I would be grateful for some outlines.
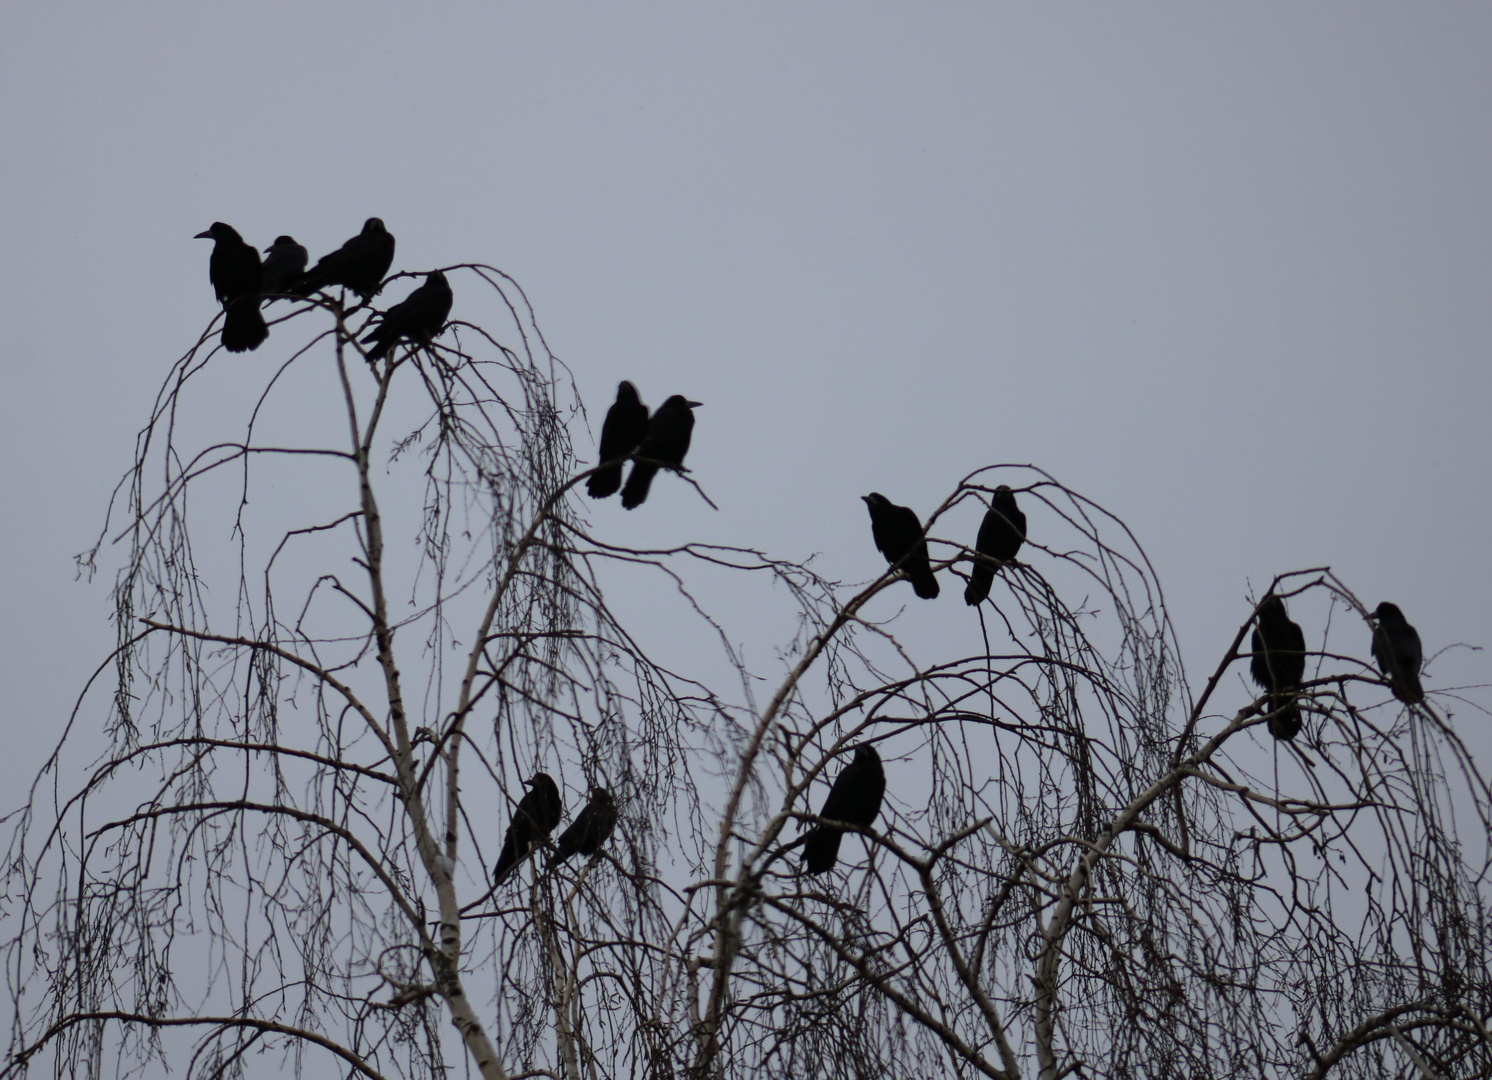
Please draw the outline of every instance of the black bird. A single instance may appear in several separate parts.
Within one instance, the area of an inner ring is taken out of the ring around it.
[[[508,829],[494,873],[494,884],[499,885],[538,847],[547,839],[562,817],[563,807],[559,791],[551,776],[538,772],[531,780],[523,782],[529,789],[519,801]]]
[[[323,256],[313,268],[305,274],[292,291],[298,296],[329,286],[342,285],[357,292],[365,302],[381,290],[383,278],[391,266],[396,242],[380,219],[375,217],[367,220],[360,234],[350,239],[335,251]]]
[[[1398,606],[1388,602],[1379,603],[1374,613],[1378,621],[1372,641],[1372,653],[1381,670],[1389,680],[1394,695],[1408,705],[1423,702],[1424,695],[1420,680],[1420,671],[1423,660],[1422,646],[1416,629],[1406,621]]]
[[[593,787],[590,800],[567,829],[560,836],[556,844],[556,849],[549,862],[550,867],[562,862],[577,853],[587,856],[595,855],[611,834],[618,820],[618,809],[610,793],[604,787]]]
[[[209,264],[210,279],[218,299],[226,309],[221,339],[224,346],[230,352],[250,351],[257,348],[268,336],[268,328],[260,311],[261,264],[258,252],[243,240],[237,231],[223,222],[214,222],[210,228],[194,237],[214,239],[215,244]]]
[[[1297,700],[1299,686],[1304,677],[1306,659],[1304,634],[1300,626],[1289,618],[1282,600],[1271,594],[1259,607],[1257,623],[1252,635],[1252,656],[1250,667],[1252,677],[1259,686],[1270,693],[1269,709],[1272,714],[1266,723],[1270,732],[1278,740],[1291,740],[1301,731],[1302,719]]]
[[[267,296],[274,297],[287,294],[304,273],[308,260],[308,250],[288,235],[282,235],[277,237],[272,245],[264,250],[266,255],[262,267],[261,292]]]
[[[693,409],[702,403],[687,400],[682,395],[672,395],[653,413],[635,456],[679,468],[690,445],[694,423]],[[622,505],[628,509],[634,509],[645,501],[653,478],[660,466],[636,460],[622,492]]]
[[[641,402],[636,389],[628,380],[619,384],[615,403],[610,407],[603,423],[598,454],[601,467],[588,478],[587,491],[592,498],[605,498],[615,493],[622,485],[623,459],[637,448],[647,433],[649,425],[648,408]]]
[[[879,811],[885,790],[885,776],[879,755],[869,743],[861,743],[856,747],[854,757],[835,780],[820,812],[819,818],[869,828]],[[835,866],[843,832],[842,828],[820,823],[807,834],[802,859],[809,874],[825,873]]]
[[[900,565],[912,582],[916,596],[925,599],[936,598],[941,590],[930,566],[927,544],[917,515],[910,508],[893,504],[882,494],[874,492],[867,496],[862,496],[868,507],[872,523],[872,531],[875,544],[892,566]]]
[[[389,354],[400,339],[406,339],[429,348],[434,337],[443,330],[453,302],[452,292],[443,272],[437,270],[426,275],[425,281],[402,301],[388,309],[372,332],[363,339],[364,343],[377,342],[366,356],[370,361],[379,359]]]
[[[1025,514],[1019,509],[1012,489],[1007,485],[1000,485],[995,490],[990,508],[986,511],[977,535],[976,551],[1002,563],[1013,560],[1025,540],[1027,523]],[[997,566],[976,558],[964,596],[967,605],[978,605],[988,597]]]

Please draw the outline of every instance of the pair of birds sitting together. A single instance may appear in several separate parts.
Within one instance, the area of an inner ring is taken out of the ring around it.
[[[830,821],[868,828],[879,812],[886,785],[881,759],[869,743],[857,745],[853,759],[837,777],[819,815],[821,820],[804,836],[802,861],[809,874],[825,873],[835,865],[844,829]],[[546,773],[538,773],[523,784],[529,789],[517,804],[494,871],[494,886],[500,886],[534,851],[543,846],[564,813],[556,782]],[[576,854],[595,855],[614,830],[619,810],[607,789],[595,786],[588,804],[559,838],[546,866],[554,867]]]
[[[891,566],[904,570],[919,598],[932,599],[940,595],[940,587],[931,567],[924,530],[915,512],[907,507],[894,504],[877,491],[863,497],[870,514],[874,542]],[[1027,521],[1009,485],[1000,485],[995,490],[976,537],[974,564],[964,596],[967,605],[976,606],[988,597],[996,571],[1015,557],[1026,538]]]
[[[1289,618],[1282,599],[1270,594],[1259,606],[1256,626],[1251,637],[1252,656],[1250,670],[1254,681],[1269,694],[1267,728],[1277,740],[1292,740],[1303,726],[1298,701],[1300,684],[1304,681],[1306,658],[1305,638],[1301,627]],[[1424,657],[1418,633],[1395,604],[1383,602],[1376,607],[1371,652],[1381,671],[1389,681],[1392,692],[1401,701],[1412,706],[1425,700],[1419,676]]]
[[[563,805],[557,785],[549,775],[540,772],[524,783],[528,790],[518,803],[494,871],[494,885],[501,885],[533,851],[544,845],[563,815]],[[617,806],[606,788],[597,786],[592,789],[590,800],[559,838],[547,864],[552,868],[578,853],[587,856],[595,855],[614,830],[618,816]]]
[[[682,470],[683,459],[689,448],[694,424],[693,410],[702,405],[678,395],[671,396],[650,416],[634,385],[627,380],[619,384],[616,399],[604,419],[598,453],[599,465],[588,478],[587,491],[592,498],[607,498],[621,488],[623,508],[634,509],[646,500],[653,479],[661,466]],[[624,488],[622,484],[623,465],[628,456],[636,456]]]
[[[323,258],[307,272],[308,250],[288,235],[278,236],[261,263],[260,254],[232,227],[220,221],[195,237],[215,240],[209,266],[210,280],[225,311],[221,342],[229,352],[252,351],[265,341],[269,333],[260,304],[282,297],[304,297],[317,290],[340,285],[353,290],[365,303],[378,294],[394,257],[395,241],[379,218],[369,218],[360,233]],[[444,274],[439,270],[427,274],[424,282],[405,299],[382,314],[378,324],[363,341],[375,345],[366,355],[371,362],[387,356],[401,339],[428,347],[445,326],[454,298]]]

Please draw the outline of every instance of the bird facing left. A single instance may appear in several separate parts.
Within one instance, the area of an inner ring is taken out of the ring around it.
[[[226,311],[221,336],[224,347],[231,352],[253,351],[268,337],[268,328],[260,310],[262,270],[259,254],[233,227],[219,221],[194,237],[215,240],[209,266],[209,276],[217,297]]]

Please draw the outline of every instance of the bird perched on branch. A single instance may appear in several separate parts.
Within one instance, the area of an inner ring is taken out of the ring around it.
[[[801,859],[809,874],[819,874],[831,869],[836,865],[843,829],[825,822],[831,821],[868,828],[880,810],[885,788],[884,770],[878,754],[869,743],[861,743],[855,749],[854,757],[835,780],[819,814],[820,822],[807,834]]]
[[[350,239],[338,249],[322,257],[314,267],[304,275],[292,291],[296,295],[304,296],[315,290],[341,284],[357,293],[365,302],[381,290],[382,282],[392,263],[395,247],[394,237],[387,231],[381,219],[374,217],[367,220],[360,234]]]
[[[1378,621],[1373,635],[1372,653],[1382,672],[1389,680],[1394,696],[1409,705],[1423,702],[1424,695],[1420,680],[1420,671],[1423,661],[1422,647],[1418,633],[1406,620],[1400,609],[1392,603],[1384,602],[1379,604],[1374,613]]]
[[[210,258],[209,275],[218,300],[224,306],[225,314],[221,336],[223,345],[230,352],[252,351],[268,337],[268,328],[260,311],[260,298],[262,267],[258,252],[243,240],[237,231],[223,222],[214,222],[209,229],[194,237],[214,239],[214,248]]]
[[[363,339],[364,343],[377,342],[366,356],[371,361],[387,356],[401,338],[428,348],[444,328],[453,300],[452,292],[443,272],[437,270],[428,274],[424,282],[403,300],[386,311],[373,331]]]
[[[277,237],[272,245],[266,249],[262,269],[260,290],[265,296],[274,297],[288,294],[297,281],[303,276],[308,260],[308,250],[288,235],[282,235]]]
[[[556,842],[556,850],[548,862],[551,867],[563,862],[576,853],[589,856],[597,853],[613,831],[618,819],[618,809],[610,793],[604,787],[593,787],[590,800]]]
[[[1299,686],[1304,677],[1306,659],[1304,634],[1300,626],[1289,618],[1282,600],[1272,594],[1259,606],[1257,622],[1251,638],[1252,652],[1250,671],[1255,682],[1270,695],[1268,704],[1271,715],[1267,722],[1270,733],[1278,740],[1291,740],[1301,731],[1302,719],[1297,702]]]
[[[924,599],[936,598],[941,590],[930,565],[928,550],[921,523],[912,509],[892,503],[880,493],[875,492],[861,498],[866,502],[871,517],[873,538],[877,547],[893,567],[899,565],[911,581],[917,596]]]
[[[601,466],[588,478],[587,491],[591,498],[607,498],[621,488],[624,459],[638,448],[649,429],[649,413],[647,407],[641,402],[636,388],[628,381],[622,381],[618,387],[615,403],[609,408],[602,426],[598,455]]]
[[[975,548],[978,553],[997,561],[993,564],[976,558],[964,596],[967,605],[977,605],[988,597],[998,565],[1013,560],[1026,538],[1026,515],[1019,509],[1012,489],[1007,485],[1000,485],[995,490],[990,508],[986,511],[977,535]]]
[[[681,395],[672,395],[658,408],[650,419],[646,433],[637,449],[635,461],[622,492],[622,505],[628,509],[636,508],[646,500],[652,480],[661,465],[680,468],[690,445],[694,423],[693,409],[699,407],[701,403],[688,400]]]
[[[547,839],[562,817],[563,806],[559,790],[551,777],[541,772],[524,783],[529,789],[518,802],[494,871],[494,885],[500,885],[536,849]]]

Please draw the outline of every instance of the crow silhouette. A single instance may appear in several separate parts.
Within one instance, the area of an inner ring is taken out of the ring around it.
[[[640,445],[649,429],[649,409],[641,402],[634,384],[623,380],[618,387],[615,403],[609,409],[602,426],[598,455],[601,466],[588,478],[587,491],[591,498],[605,498],[615,493],[622,485],[623,460]]]
[[[1306,659],[1304,634],[1299,625],[1289,619],[1283,601],[1272,594],[1259,607],[1257,623],[1251,637],[1252,653],[1250,668],[1254,681],[1269,694],[1270,717],[1266,723],[1270,732],[1278,740],[1292,740],[1302,728],[1302,718],[1297,702],[1299,686],[1304,677]]]
[[[941,589],[931,569],[927,545],[921,524],[915,512],[909,508],[891,503],[884,495],[874,492],[861,498],[867,503],[871,519],[873,539],[877,547],[893,567],[899,565],[911,581],[917,596],[924,599],[936,599]]]
[[[1384,602],[1379,604],[1374,613],[1378,621],[1372,641],[1372,653],[1382,672],[1389,680],[1394,696],[1409,705],[1423,702],[1424,695],[1420,680],[1420,671],[1423,661],[1422,645],[1417,631],[1406,620],[1400,609],[1392,603]]]
[[[1000,485],[995,490],[990,508],[986,511],[977,535],[975,551],[996,561],[992,563],[976,558],[964,596],[966,603],[971,606],[979,604],[988,597],[996,571],[1000,565],[1013,559],[1024,542],[1026,534],[1026,516],[1018,507],[1013,491],[1008,485]]]
[[[820,822],[807,835],[801,859],[810,875],[828,871],[836,865],[843,829],[826,823],[830,821],[869,828],[880,810],[885,789],[884,770],[878,754],[869,743],[860,743],[855,750],[854,757],[836,778],[819,814]]]
[[[223,222],[214,222],[209,229],[194,237],[214,239],[214,246],[209,265],[209,276],[217,297],[226,311],[221,336],[224,347],[232,353],[255,350],[268,337],[268,328],[260,310],[260,297],[262,270],[259,254],[253,247],[245,242],[237,231]]]
[[[371,361],[381,359],[390,353],[399,340],[406,339],[428,348],[444,328],[453,302],[452,292],[443,272],[437,270],[427,274],[425,281],[402,301],[384,312],[377,326],[363,339],[364,343],[376,342],[366,357]]]
[[[661,465],[680,467],[690,445],[694,423],[693,409],[699,407],[701,403],[688,400],[680,395],[672,395],[651,416],[647,430],[636,452],[636,459],[622,492],[623,507],[633,510],[646,500],[653,478]]]

